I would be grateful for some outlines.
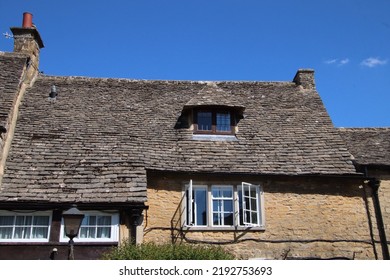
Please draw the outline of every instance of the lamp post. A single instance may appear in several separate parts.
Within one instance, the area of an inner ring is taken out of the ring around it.
[[[84,214],[77,209],[76,205],[71,205],[73,206],[62,214],[64,221],[65,234],[69,239],[69,247],[68,260],[74,260],[74,252],[73,247],[74,243],[73,238],[77,236],[83,219],[84,218]]]

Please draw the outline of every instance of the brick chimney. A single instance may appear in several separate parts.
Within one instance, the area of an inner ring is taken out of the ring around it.
[[[296,74],[293,80],[293,82],[300,86],[301,86],[305,89],[315,89],[315,83],[314,74],[314,70],[310,69],[299,69]]]
[[[23,15],[22,27],[12,27],[10,28],[13,34],[14,40],[14,52],[28,55],[30,59],[27,68],[27,72],[26,79],[27,77],[27,82],[31,82],[38,73],[40,49],[44,47],[43,42],[39,33],[32,21],[32,14],[27,12],[26,11]]]

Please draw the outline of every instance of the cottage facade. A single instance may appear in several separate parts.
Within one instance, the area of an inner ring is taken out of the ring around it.
[[[367,192],[368,201],[368,211],[370,214],[370,219],[378,222],[373,224],[372,231],[376,251],[379,256],[389,260],[389,244],[388,239],[390,235],[390,128],[339,128],[340,134],[345,141],[354,158],[354,162],[357,170],[365,174],[368,179],[367,183],[370,187],[366,188]]]
[[[376,222],[367,213],[365,174],[356,170],[345,142],[333,125],[316,90],[313,70],[298,70],[291,82],[227,82],[159,81],[47,76],[38,73],[32,61],[39,62],[39,49],[44,46],[37,30],[29,26],[13,29],[15,40],[14,53],[0,54],[1,80],[1,102],[8,105],[2,108],[0,212],[0,259],[65,259],[67,254],[67,239],[63,232],[62,213],[74,204],[86,214],[77,240],[76,259],[97,259],[105,251],[128,239],[137,242],[216,244],[226,247],[239,258],[265,258],[269,259],[318,258],[375,259],[378,254],[370,229]]]

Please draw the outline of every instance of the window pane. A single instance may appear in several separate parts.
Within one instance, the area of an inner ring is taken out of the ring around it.
[[[251,209],[249,208],[250,206],[250,201],[249,197],[244,197],[245,205],[246,209]]]
[[[221,210],[221,201],[219,200],[213,200],[213,211],[216,212],[220,212]]]
[[[99,227],[97,230],[97,236],[95,237],[100,238],[110,238],[111,236],[111,228],[109,227]]]
[[[212,191],[213,198],[232,198],[233,196],[233,191],[231,187],[214,187],[213,186]]]
[[[251,198],[251,208],[249,208],[253,211],[257,211],[257,202],[255,198],[253,198],[255,199]]]
[[[210,112],[198,112],[197,115],[198,126],[198,130],[207,130],[207,131],[212,129],[212,113]]]
[[[196,225],[207,225],[206,210],[207,212],[207,198],[206,200],[207,194],[206,189],[195,189],[194,192],[194,201],[195,219],[194,221]]]
[[[212,188],[212,194],[213,198],[217,198],[221,197],[221,193],[220,188],[214,188],[216,187]]]
[[[252,198],[256,198],[256,190],[253,186],[251,189],[250,195]]]
[[[242,225],[244,224],[243,219],[243,207],[242,194],[241,187],[238,191],[238,195],[239,209],[239,224]]]
[[[223,211],[226,212],[233,212],[233,201],[231,200],[225,200],[224,202],[223,200],[224,207]]]
[[[109,216],[98,216],[97,219],[97,225],[111,225],[111,217]]]
[[[251,219],[252,217],[251,223],[254,224],[258,224],[257,213],[258,212],[251,212]]]
[[[94,227],[81,227],[80,230],[79,234],[79,238],[95,238],[96,228]]]
[[[246,210],[244,210],[244,220],[245,218],[244,222],[246,223],[250,223],[250,212]]]
[[[217,113],[216,116],[216,130],[219,131],[229,131],[231,130],[230,123],[230,113],[228,112],[226,113]]]
[[[12,232],[13,228],[11,227],[2,227],[4,228],[0,228],[0,239],[11,239],[12,237]]]
[[[233,213],[225,213],[224,216],[224,225],[233,225]]]
[[[14,238],[19,239],[26,239],[30,238],[31,228],[32,227],[16,227],[15,230],[14,234]]]
[[[6,226],[8,225],[13,226],[14,222],[14,216],[0,216],[0,226]]]
[[[87,238],[88,234],[88,229],[84,227],[82,227],[81,229],[80,227],[79,236],[77,237],[82,238]]]
[[[88,225],[96,225],[96,216],[89,216],[88,219]]]
[[[47,216],[35,216],[34,219],[34,225],[38,225],[45,226],[49,225],[49,217]]]
[[[213,216],[213,225],[222,225],[222,223],[220,213],[214,213]]]
[[[223,192],[222,194],[224,198],[232,198],[233,196],[233,192],[231,188],[229,187],[227,188],[223,188]]]
[[[32,238],[47,238],[48,236],[48,228],[42,227],[37,227],[33,228],[32,234]]]
[[[15,225],[19,226],[27,224],[24,222],[26,222],[25,220],[25,216],[16,216],[16,220]]]

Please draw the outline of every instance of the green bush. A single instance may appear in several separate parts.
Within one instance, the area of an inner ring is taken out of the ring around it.
[[[145,243],[140,245],[136,245],[126,242],[126,243],[118,247],[103,255],[103,259],[108,260],[229,260],[234,259],[233,255],[225,251],[220,246],[206,246],[183,244],[164,244],[160,245],[152,243]]]

